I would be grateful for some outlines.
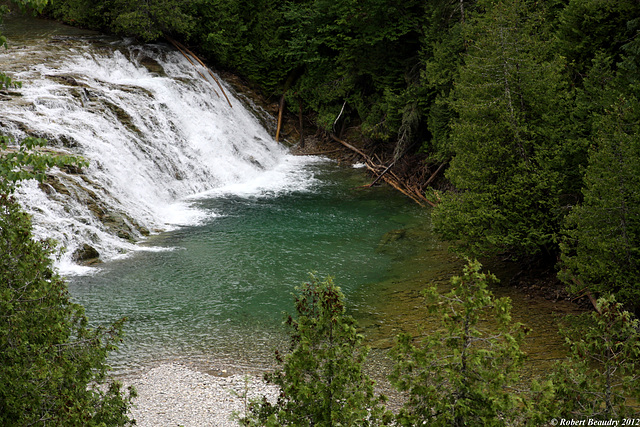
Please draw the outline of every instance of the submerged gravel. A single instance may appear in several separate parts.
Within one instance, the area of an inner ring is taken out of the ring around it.
[[[264,382],[260,377],[243,375],[215,376],[192,370],[182,365],[171,363],[153,368],[140,376],[128,379],[125,384],[134,386],[138,394],[131,412],[139,427],[211,427],[239,426],[238,422],[232,419],[233,413],[244,414],[246,404],[251,399],[266,396],[273,402],[277,395],[277,388]]]

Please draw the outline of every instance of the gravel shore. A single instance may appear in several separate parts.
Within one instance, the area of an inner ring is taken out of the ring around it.
[[[132,413],[139,427],[217,427],[238,426],[238,422],[231,419],[234,412],[243,415],[245,410],[245,404],[251,399],[266,396],[274,401],[277,395],[277,388],[266,384],[260,377],[242,375],[214,376],[192,370],[182,365],[170,363],[156,367],[138,377],[131,378],[125,381],[125,385],[133,385],[138,393]]]

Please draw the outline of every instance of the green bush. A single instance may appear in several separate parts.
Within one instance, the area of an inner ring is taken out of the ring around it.
[[[126,413],[136,392],[130,389],[128,395],[123,392],[119,383],[107,381],[106,356],[120,339],[123,319],[106,328],[89,329],[83,307],[71,302],[66,283],[53,269],[51,257],[55,247],[51,242],[38,242],[32,237],[30,220],[11,195],[0,194],[0,424],[6,426],[48,425],[53,426],[110,426],[132,424]]]
[[[548,419],[561,417],[565,418],[603,420],[618,419],[624,417],[637,417],[640,413],[637,403],[640,396],[640,375],[638,369],[638,360],[640,360],[640,336],[638,320],[610,295],[597,301],[597,311],[580,316],[562,330],[570,350],[569,358],[558,366],[552,375],[553,393],[547,399]]]
[[[435,426],[504,425],[524,417],[521,408],[522,398],[509,387],[516,383],[524,356],[520,346],[526,331],[520,324],[512,324],[510,313],[511,304],[508,298],[495,299],[487,287],[487,283],[498,280],[493,275],[481,273],[481,263],[471,260],[463,271],[463,277],[456,276],[451,279],[452,290],[442,296],[435,285],[425,291],[429,311],[440,320],[442,328],[429,332],[422,343],[416,344],[411,336],[405,334],[400,336],[392,354],[397,364],[390,379],[398,389],[408,394],[407,402],[397,418],[399,424],[405,426],[427,425]]]
[[[313,276],[311,281],[302,285],[295,296],[296,317],[289,316],[286,322],[291,332],[291,351],[283,356],[277,352],[277,359],[282,368],[265,376],[267,382],[279,386],[281,393],[276,403],[270,403],[266,399],[252,403],[249,416],[242,420],[242,425],[257,426],[373,426],[386,424],[391,417],[381,404],[383,397],[374,397],[374,382],[361,370],[368,350],[362,346],[362,335],[357,333],[354,318],[345,314],[344,296],[330,277],[322,281]]]

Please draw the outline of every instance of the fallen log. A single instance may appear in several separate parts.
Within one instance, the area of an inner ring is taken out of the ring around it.
[[[374,186],[395,164],[396,162],[394,161],[380,174],[376,177],[374,181],[367,185],[370,187]]]
[[[282,119],[285,101],[285,97],[287,92],[298,76],[298,74],[295,70],[290,73],[285,83],[283,92],[280,100],[277,124],[276,134],[275,138],[276,142],[279,142],[279,135],[282,123]],[[302,135],[302,129],[301,132]]]
[[[305,144],[303,128],[303,122],[302,101],[300,97],[301,96],[298,96],[298,104],[299,108],[298,115],[300,131],[299,134],[300,135],[299,146],[302,148]]]
[[[435,206],[435,204],[427,199],[420,192],[415,189],[410,189],[404,186],[399,178],[387,167],[386,173],[380,175],[385,182],[423,207],[425,202],[431,206]],[[362,151],[350,144],[338,138],[334,135],[330,133],[330,137],[335,141],[339,143],[360,155],[365,161],[365,166],[371,171],[377,174],[379,170],[384,169],[384,167],[378,164],[374,163],[372,159]]]
[[[347,142],[337,138],[335,135],[331,134],[330,133],[330,137],[335,141],[345,146],[346,147],[362,156],[366,161],[371,162],[371,159],[367,155],[357,148],[348,143]]]
[[[332,150],[323,151],[315,152],[306,152],[303,154],[308,155],[322,155],[331,154],[339,151],[342,149],[336,149]],[[367,185],[368,187],[368,184]]]
[[[198,70],[197,69],[195,64],[191,59],[186,53],[186,52],[181,49],[177,44],[173,44],[191,64],[196,70],[197,73],[201,76],[203,80],[207,80],[205,76]],[[217,91],[213,88],[214,93],[219,97],[220,96]]]

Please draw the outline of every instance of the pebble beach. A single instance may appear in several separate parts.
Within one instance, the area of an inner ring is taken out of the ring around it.
[[[237,374],[226,376],[216,376],[196,371],[176,363],[170,363],[155,367],[138,376],[127,379],[124,384],[134,386],[138,393],[131,414],[139,427],[228,427],[240,425],[233,418],[234,413],[242,415],[249,400],[266,396],[271,400],[275,401],[277,394],[277,388],[267,384],[258,376]]]

